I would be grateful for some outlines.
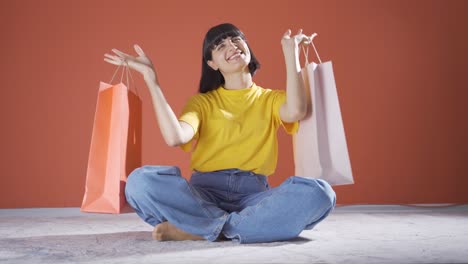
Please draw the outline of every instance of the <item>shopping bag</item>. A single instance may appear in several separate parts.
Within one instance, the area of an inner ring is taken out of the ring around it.
[[[110,83],[100,82],[90,148],[86,178],[85,192],[81,208],[82,212],[115,213],[119,213],[131,211],[130,207],[126,202],[124,191],[127,177],[134,169],[141,166],[142,114],[142,104],[139,95],[129,89],[128,76],[130,70],[128,66],[122,67],[122,75],[120,83],[115,85],[111,84],[120,66],[116,69]],[[127,86],[122,83],[124,68],[127,74]]]
[[[330,61],[322,63],[312,40],[312,44],[320,64],[308,62],[308,52],[303,49],[306,57],[306,65],[301,71],[303,78],[308,101],[308,108],[306,117],[300,121],[299,129],[297,133],[293,135],[293,148],[295,167],[295,175],[307,178],[323,179],[332,185],[341,185],[354,183],[345,134],[334,76],[332,62]],[[316,36],[315,33],[312,38]]]

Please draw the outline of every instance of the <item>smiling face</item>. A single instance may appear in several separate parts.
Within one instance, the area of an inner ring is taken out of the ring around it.
[[[213,46],[211,60],[207,61],[208,65],[215,70],[219,70],[223,74],[246,71],[249,72],[248,66],[250,62],[251,58],[250,51],[244,39],[240,36],[235,36],[231,37],[228,37],[222,40],[217,44]]]
[[[253,52],[248,45],[244,33],[238,28],[232,24],[228,23],[224,23],[215,26],[209,29],[204,38],[202,48],[202,72],[200,80],[200,84],[199,93],[205,93],[214,90],[225,84],[226,79],[229,75],[234,76],[232,73],[250,74],[252,77],[260,67],[260,64]]]

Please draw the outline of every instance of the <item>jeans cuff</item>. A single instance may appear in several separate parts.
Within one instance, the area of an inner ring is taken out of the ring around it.
[[[221,223],[217,226],[212,234],[205,237],[208,240],[212,242],[214,242],[218,237],[221,232],[222,231],[225,224],[229,215],[230,214],[226,213],[220,218]]]

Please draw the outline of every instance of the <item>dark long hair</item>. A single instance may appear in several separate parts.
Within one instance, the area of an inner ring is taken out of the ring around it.
[[[260,64],[254,55],[248,44],[244,35],[242,31],[235,26],[229,23],[225,23],[213,27],[208,31],[206,35],[203,43],[202,54],[202,72],[200,82],[199,93],[205,93],[217,89],[219,86],[224,84],[225,82],[224,78],[220,71],[212,69],[207,63],[210,60],[212,60],[212,51],[216,45],[220,43],[228,37],[237,37],[239,36],[246,42],[251,54],[251,59],[248,67],[252,77],[259,68],[260,68]]]

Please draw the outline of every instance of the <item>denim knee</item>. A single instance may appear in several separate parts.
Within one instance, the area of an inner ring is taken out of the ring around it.
[[[323,199],[319,199],[323,204],[319,207],[326,208],[334,208],[336,201],[336,195],[329,183],[324,180],[320,179],[313,179],[295,176],[290,179],[293,184],[300,184],[306,187],[311,187],[309,188],[304,188],[310,190],[311,194],[309,196],[311,199],[311,203],[317,205],[318,198],[317,195]]]
[[[134,197],[137,195],[143,195],[149,191],[153,192],[157,192],[156,188],[165,188],[164,183],[167,183],[167,180],[162,181],[157,177],[162,177],[166,179],[178,179],[182,177],[181,176],[180,169],[176,166],[145,165],[132,171],[127,178],[126,186],[125,191],[127,198],[130,196]],[[169,177],[171,176],[177,176],[175,177]]]
[[[329,206],[329,207],[334,208],[336,203],[336,194],[334,190],[332,188],[330,184],[326,181],[322,179],[316,179],[317,184],[319,185],[321,189],[328,199],[326,201]]]
[[[141,192],[143,186],[145,186],[145,178],[142,172],[143,172],[143,167],[139,167],[134,170],[128,175],[125,187],[125,194],[127,198],[127,199],[135,194]]]

